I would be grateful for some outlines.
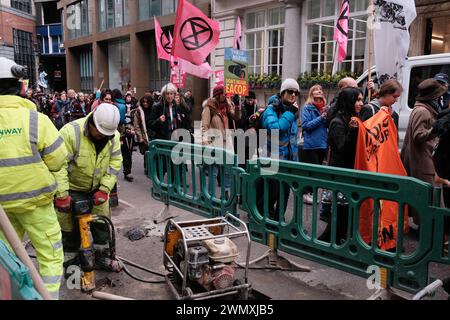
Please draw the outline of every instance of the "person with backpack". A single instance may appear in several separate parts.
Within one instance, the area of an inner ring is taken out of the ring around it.
[[[297,139],[298,127],[296,119],[298,113],[297,98],[299,95],[299,85],[295,79],[289,78],[284,80],[281,86],[280,93],[271,97],[268,105],[262,115],[263,126],[268,132],[267,149],[269,157],[276,159],[293,161],[298,162],[299,159]],[[281,206],[286,209],[290,191],[289,185],[285,184],[281,185],[274,181],[269,180],[268,205],[269,217],[278,222],[279,216],[284,212],[280,212]],[[272,149],[270,136],[274,130],[278,130],[279,138],[279,143]],[[260,197],[257,204],[259,212],[263,215],[264,201],[264,197]],[[280,199],[282,187],[284,190],[284,198]],[[281,200],[284,205],[279,205]]]
[[[363,107],[361,111],[360,118],[362,121],[366,121],[376,114],[382,107],[386,107],[389,111],[397,129],[399,124],[399,116],[397,112],[392,109],[392,105],[396,103],[398,99],[401,95],[403,91],[403,87],[396,79],[391,79],[384,82],[381,86],[378,92],[378,96]]]

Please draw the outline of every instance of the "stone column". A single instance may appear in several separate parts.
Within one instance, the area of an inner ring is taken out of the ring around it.
[[[297,0],[284,0],[285,8],[285,27],[284,34],[283,57],[282,79],[291,78],[296,79],[301,72],[301,47],[302,43],[301,34],[301,1]]]

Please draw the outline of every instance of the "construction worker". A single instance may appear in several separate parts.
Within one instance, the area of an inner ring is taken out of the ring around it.
[[[61,240],[61,231],[53,204],[53,200],[57,185],[53,173],[61,169],[68,154],[63,139],[53,124],[47,116],[37,112],[35,106],[30,106],[30,101],[17,96],[21,89],[22,83],[19,79],[26,76],[26,69],[18,65],[13,61],[0,56],[0,202],[20,238],[26,233],[35,249],[41,277],[50,294],[54,299],[58,299],[61,278],[63,271],[63,252]],[[0,237],[5,240],[4,236],[0,231]]]
[[[122,160],[120,140],[120,135],[117,129],[120,119],[119,111],[114,105],[107,103],[102,103],[86,117],[70,122],[59,130],[64,139],[69,155],[62,169],[55,175],[58,183],[55,205],[62,232],[64,250],[67,254],[66,261],[71,260],[70,252],[77,252],[80,244],[80,236],[74,218],[70,213],[71,199],[76,194],[88,194],[93,200],[94,207],[91,214],[111,217],[109,202],[109,195],[115,184],[122,165]],[[90,225],[93,239],[94,249],[97,253],[108,254],[107,250],[108,230],[107,225],[101,222],[95,222]]]

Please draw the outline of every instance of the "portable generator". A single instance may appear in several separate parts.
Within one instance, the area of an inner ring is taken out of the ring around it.
[[[177,299],[205,299],[233,295],[238,299],[247,299],[251,286],[247,281],[248,266],[251,243],[247,227],[243,221],[229,214],[224,217],[202,220],[176,222],[171,219],[166,226],[164,237],[164,266],[169,272],[166,277],[166,281]],[[237,279],[236,272],[238,265],[236,260],[239,255],[238,246],[231,240],[239,237],[246,237],[247,241],[246,260],[243,279]]]

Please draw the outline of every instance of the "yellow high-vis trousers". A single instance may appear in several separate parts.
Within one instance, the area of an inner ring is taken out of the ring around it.
[[[64,257],[61,238],[61,231],[53,204],[53,203],[36,208],[32,211],[26,211],[14,212],[14,210],[6,210],[6,213],[21,240],[26,232],[35,249],[39,267],[39,271],[44,283],[53,299],[59,299],[59,290],[63,273],[63,267]],[[8,243],[1,231],[0,236],[6,243]]]

